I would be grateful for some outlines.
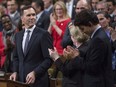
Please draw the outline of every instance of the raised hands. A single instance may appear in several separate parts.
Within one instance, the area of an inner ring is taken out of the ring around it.
[[[72,59],[76,57],[77,55],[78,57],[80,53],[79,53],[78,49],[76,49],[70,46],[66,46],[68,47],[64,49],[63,53],[63,57],[65,57],[67,59]],[[55,61],[60,57],[58,53],[56,48],[54,46],[54,49],[48,49],[50,57],[54,60],[52,61]]]
[[[53,25],[57,22],[56,21],[54,17],[53,13],[50,14],[50,19],[51,25]]]
[[[70,46],[67,46],[67,48],[65,48],[63,52],[63,56],[67,59],[72,59],[76,57],[77,55],[78,57],[80,53],[79,53],[78,49],[76,49]]]
[[[48,49],[50,57],[54,60],[52,61],[56,61],[59,57],[59,55],[56,48],[54,46],[54,49]]]

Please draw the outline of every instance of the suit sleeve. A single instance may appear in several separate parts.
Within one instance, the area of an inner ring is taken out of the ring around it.
[[[13,51],[13,72],[17,72],[18,74],[19,66],[19,62],[17,50],[17,43],[16,45],[17,40],[16,42],[18,36],[17,35],[16,33],[15,38],[15,47]]]
[[[107,53],[107,48],[109,48],[105,45],[107,44],[102,40],[98,38],[95,39],[91,42],[93,43],[88,45],[91,45],[87,51],[88,51],[88,54],[87,54],[85,59],[81,60],[81,59],[77,57],[73,63],[72,61],[72,66],[78,69],[79,68],[80,68],[90,74],[94,74],[98,73],[98,70],[100,73],[101,69],[101,65],[102,67],[105,59],[105,55],[107,54],[106,51]]]
[[[52,41],[52,39],[48,32],[46,32],[43,36],[41,40],[41,44],[42,52],[44,57],[44,61],[34,70],[37,76],[39,77],[40,75],[40,77],[45,73],[47,72],[48,68],[50,68],[53,62],[49,55],[48,48],[53,48]]]
[[[83,65],[84,60],[83,60],[87,51],[88,45],[88,43],[84,43],[78,48],[80,52],[80,56],[76,57],[73,59],[67,60],[63,63],[60,58],[57,60],[55,62],[56,65],[63,74],[63,75],[67,76],[65,75],[72,75],[73,71],[74,73],[76,69],[76,71],[79,70],[83,70],[82,63]],[[79,61],[76,60],[80,59],[79,60]]]
[[[45,16],[44,25],[44,29],[47,30],[48,30],[49,25],[50,23],[50,19],[48,15]]]
[[[81,70],[82,69],[81,65],[83,64],[82,61],[83,63],[83,58],[81,57],[79,57],[77,58],[81,60],[79,61],[75,61],[78,59],[76,58],[75,58],[71,60],[67,60],[64,62],[62,62],[62,60],[60,58],[55,61],[55,64],[59,70],[63,73],[63,75],[67,76],[71,75],[70,76],[74,74],[72,73],[76,71],[74,70],[78,71],[76,70]],[[73,66],[76,65],[75,67]],[[76,64],[73,64],[74,63]],[[80,69],[80,67],[81,67],[81,68]]]
[[[68,46],[66,45],[71,45],[72,47],[73,43],[71,39],[70,30],[69,32],[69,27],[67,25],[67,27],[62,40],[62,44],[61,42],[63,48],[66,48]]]
[[[116,51],[116,39],[113,43],[113,47],[115,48]]]

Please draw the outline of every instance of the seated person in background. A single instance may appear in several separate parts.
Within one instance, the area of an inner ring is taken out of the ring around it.
[[[55,63],[56,67],[63,73],[63,76],[62,87],[82,87],[82,77],[83,71],[80,69],[76,69],[73,67],[71,67],[70,63],[75,61],[75,59],[70,60],[70,56],[72,57],[76,55],[68,55],[70,51],[69,50],[73,48],[73,47],[69,46],[66,46],[68,47],[64,49],[63,54],[64,58],[66,59],[65,62],[62,62],[62,61],[55,47],[53,51],[53,49],[48,49],[49,51],[49,53]],[[88,36],[81,32],[79,28],[76,26],[77,27],[73,26],[75,25],[69,24],[71,36],[72,41],[73,41],[74,46],[74,48],[78,50],[75,50],[80,52],[80,56],[83,57],[85,54],[87,48],[87,44]]]

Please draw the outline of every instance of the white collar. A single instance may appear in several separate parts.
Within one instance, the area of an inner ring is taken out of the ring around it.
[[[96,29],[94,31],[91,36],[92,39],[94,35],[98,29],[100,29],[101,26],[99,25],[97,25]]]
[[[42,14],[43,12],[42,10],[41,12],[37,14],[37,20],[35,21],[39,21],[38,20]]]
[[[34,30],[36,26],[35,24],[32,28],[26,29],[25,28],[25,32],[28,30],[30,30],[30,32],[34,32],[32,31]]]
[[[54,5],[50,5],[49,7],[44,10],[46,11],[50,11],[50,10],[53,6]]]
[[[9,13],[10,17],[14,17],[18,12],[19,11],[15,11],[13,14]]]

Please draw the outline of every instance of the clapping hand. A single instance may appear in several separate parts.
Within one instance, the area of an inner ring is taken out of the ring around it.
[[[53,26],[56,22],[56,21],[54,17],[53,13],[51,13],[50,16],[50,21]]]
[[[67,59],[72,59],[76,57],[77,56],[79,56],[79,52],[78,49],[76,49],[70,46],[67,46],[67,48],[65,48],[63,52],[63,56]]]
[[[54,46],[54,49],[48,49],[50,57],[54,60],[52,61],[56,61],[59,57],[58,53],[56,48]]]

